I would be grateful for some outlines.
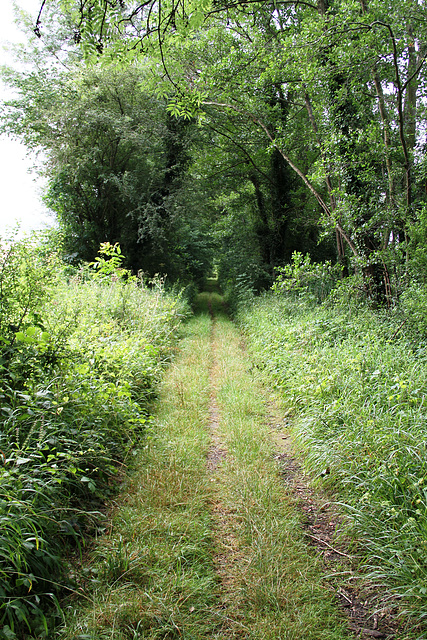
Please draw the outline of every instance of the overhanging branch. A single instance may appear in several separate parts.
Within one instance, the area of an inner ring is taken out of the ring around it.
[[[355,245],[345,232],[340,223],[336,221],[330,209],[320,194],[301,169],[295,164],[278,144],[266,125],[256,116],[240,109],[233,104],[225,103],[221,103],[213,101],[205,101],[201,103],[206,106],[213,106],[230,109],[249,118],[256,124],[261,127],[273,145],[282,157],[301,179],[316,199],[328,218],[333,222],[336,228],[348,245],[355,257],[359,258],[359,254]]]

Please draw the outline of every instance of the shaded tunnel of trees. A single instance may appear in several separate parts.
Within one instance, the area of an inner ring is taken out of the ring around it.
[[[308,253],[313,261],[340,263],[343,276],[361,274],[366,295],[377,304],[391,305],[412,277],[424,281],[426,258],[425,66],[427,29],[426,9],[414,0],[293,2],[169,3],[85,2],[48,0],[41,4],[31,43],[20,55],[20,70],[3,69],[3,78],[17,96],[2,105],[2,131],[21,138],[29,148],[45,152],[42,170],[50,180],[45,202],[55,212],[65,236],[65,251],[70,261],[93,260],[101,242],[119,243],[131,269],[152,275],[164,272],[172,282],[198,282],[215,267],[223,284],[241,280],[256,291],[271,285],[276,267],[290,262],[294,252]]]

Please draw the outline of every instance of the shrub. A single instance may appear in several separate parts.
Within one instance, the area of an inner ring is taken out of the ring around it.
[[[277,275],[274,283],[272,289],[276,294],[285,293],[317,302],[321,302],[325,300],[339,280],[342,272],[342,267],[337,264],[333,265],[330,261],[319,263],[312,262],[308,254],[304,255],[299,252],[292,253],[292,262],[282,267],[277,267],[276,270]]]
[[[3,382],[0,395],[3,424],[0,439],[2,466],[0,470],[0,595],[0,627],[7,638],[19,638],[31,633],[42,638],[49,626],[47,615],[57,596],[64,587],[69,587],[62,558],[64,547],[79,548],[86,536],[103,529],[103,501],[111,494],[132,450],[144,435],[149,421],[149,405],[168,359],[182,318],[187,311],[179,296],[166,293],[161,281],[153,282],[150,288],[121,269],[118,246],[106,245],[96,270],[85,265],[68,281],[58,260],[52,273],[53,258],[44,252],[41,256],[36,245],[17,244],[2,248],[0,325],[2,329],[1,368]]]
[[[403,321],[405,324],[405,331],[418,340],[422,339],[424,341],[427,337],[427,285],[422,285],[414,282],[402,293],[400,301],[400,310],[403,315]]]

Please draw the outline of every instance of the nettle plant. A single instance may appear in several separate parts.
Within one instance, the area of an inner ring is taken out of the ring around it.
[[[55,249],[46,249],[38,236],[26,241],[0,241],[0,412],[2,423],[0,434],[1,463],[0,468],[0,592],[2,596],[0,607],[0,624],[4,637],[13,638],[18,629],[37,629],[40,633],[45,630],[46,620],[42,612],[43,600],[54,598],[51,580],[58,570],[57,558],[46,545],[45,536],[51,527],[49,513],[54,475],[46,473],[46,461],[41,448],[33,447],[36,441],[41,444],[49,418],[46,403],[49,393],[47,386],[43,392],[40,381],[45,380],[52,365],[53,345],[41,310],[51,300],[59,275],[59,259]],[[41,590],[45,595],[41,597],[35,594]]]
[[[125,259],[121,251],[120,245],[116,242],[113,246],[110,242],[101,243],[98,255],[93,262],[89,263],[89,266],[94,269],[93,276],[96,278],[106,278],[110,277],[114,280],[118,279],[129,282],[136,282],[137,278],[128,270],[122,267],[122,264]]]

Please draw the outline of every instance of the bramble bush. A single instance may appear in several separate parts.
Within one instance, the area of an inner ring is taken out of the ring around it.
[[[88,535],[102,532],[104,527],[103,506],[139,442],[149,427],[149,405],[172,349],[186,306],[179,296],[167,294],[160,280],[148,286],[122,268],[120,247],[104,244],[95,266],[87,265],[68,275],[57,253],[36,240],[1,244],[0,250],[0,362],[2,383],[0,392],[2,423],[0,435],[0,635],[6,638],[47,637],[51,624],[48,616],[60,616],[57,596],[75,587],[67,576],[62,551],[80,549]]]

